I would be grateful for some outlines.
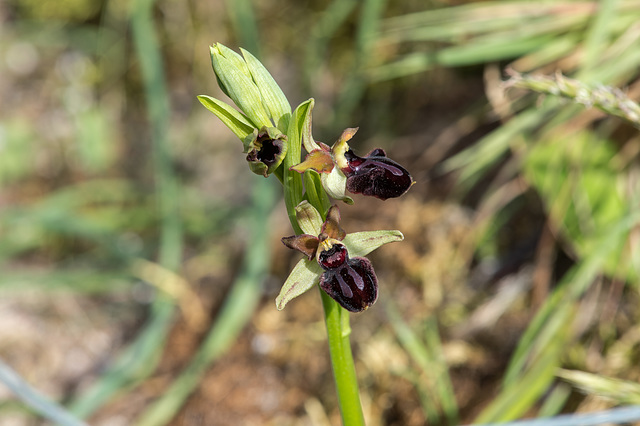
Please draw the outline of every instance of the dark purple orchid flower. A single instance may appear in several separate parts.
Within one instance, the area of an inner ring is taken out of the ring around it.
[[[398,197],[407,192],[414,182],[409,172],[399,164],[387,157],[385,151],[379,148],[373,150],[366,157],[359,157],[352,151],[347,143],[356,132],[358,128],[349,128],[344,131],[336,143],[330,148],[325,144],[313,142],[305,145],[309,153],[303,162],[290,168],[303,174],[308,169],[312,169],[321,174],[322,183],[328,194],[334,198],[345,200],[348,204],[353,203],[345,194],[345,189],[352,193],[376,197],[383,200]]]
[[[247,160],[252,171],[265,177],[272,173],[282,162],[287,150],[287,136],[283,134],[275,127],[262,127],[259,132],[256,128],[254,132],[248,135],[243,142],[244,146],[244,152],[247,153]]]
[[[358,157],[350,148],[343,154],[347,161],[347,167],[340,168],[347,178],[346,187],[348,191],[353,193],[376,197],[383,200],[400,196],[407,192],[414,182],[411,176],[407,170],[395,161],[387,157],[383,149],[378,148],[371,151],[366,157]]]
[[[334,243],[329,250],[320,251],[318,258],[319,265],[325,270],[320,279],[320,287],[343,307],[352,312],[360,312],[374,304],[377,299],[377,292],[378,286],[377,279],[371,263],[368,259],[361,257],[349,258],[346,247],[340,243]]]
[[[322,224],[320,236],[314,236],[307,234],[282,238],[283,243],[288,247],[299,251],[306,255],[310,260],[314,257],[324,271],[320,278],[320,287],[343,307],[352,312],[360,312],[374,304],[377,299],[378,282],[373,267],[368,259],[361,257],[350,258],[346,246],[341,242],[346,236],[345,231],[339,226],[340,216],[337,206],[333,206],[329,210],[326,221]]]

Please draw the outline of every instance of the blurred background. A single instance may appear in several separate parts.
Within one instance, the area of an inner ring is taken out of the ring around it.
[[[550,75],[560,72],[596,87],[615,86],[636,102],[640,97],[640,1],[558,1],[278,0],[181,1],[169,0],[10,0],[0,3],[0,379],[6,384],[12,370],[42,394],[94,425],[326,425],[340,424],[319,294],[313,289],[277,312],[273,299],[299,256],[283,247],[279,238],[292,234],[278,184],[249,172],[238,139],[195,99],[201,93],[224,99],[211,69],[208,45],[216,42],[254,52],[272,73],[293,105],[315,97],[314,137],[331,145],[345,127],[361,127],[350,146],[361,155],[378,146],[412,172],[416,183],[405,197],[384,202],[355,195],[355,206],[341,208],[345,230],[400,229],[407,239],[370,255],[380,281],[380,301],[365,313],[352,316],[352,341],[366,419],[370,425],[451,425],[595,411],[640,402],[639,190],[639,127],[590,107],[587,95],[567,100],[503,87],[506,69]],[[0,382],[0,425],[41,425],[57,413],[25,387],[14,392]]]

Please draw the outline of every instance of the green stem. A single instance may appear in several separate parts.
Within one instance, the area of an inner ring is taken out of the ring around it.
[[[324,311],[332,367],[343,425],[348,426],[357,426],[365,424],[359,394],[357,378],[349,338],[351,331],[349,320],[349,313],[345,310],[325,292],[320,289]],[[310,194],[309,201],[321,214],[325,219],[328,208],[323,208],[323,200],[326,199],[326,194],[318,194],[312,190]],[[287,204],[288,213],[293,227],[297,230],[299,226],[295,218],[295,212],[292,204]],[[302,193],[288,196],[293,199],[302,199]],[[286,181],[288,172],[293,174],[285,167],[284,172]],[[307,180],[310,190],[312,179]],[[302,231],[296,231],[299,235]],[[285,190],[289,187],[285,185]]]
[[[348,426],[365,425],[360,399],[357,378],[349,338],[351,331],[349,320],[349,313],[345,310],[325,292],[320,290],[323,304],[332,366],[337,392],[343,425]]]

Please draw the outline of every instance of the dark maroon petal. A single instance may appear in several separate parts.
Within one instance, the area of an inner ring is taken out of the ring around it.
[[[324,272],[320,280],[320,287],[343,307],[352,312],[360,312],[374,304],[377,299],[377,295],[378,285],[376,276],[372,266],[368,259],[360,257],[355,257],[350,259],[340,267],[334,269],[330,269]]]
[[[318,262],[322,268],[326,270],[338,268],[347,262],[348,258],[348,252],[346,246],[343,244],[335,242],[330,248],[326,250],[322,250],[318,255]]]
[[[373,196],[383,200],[398,197],[402,195],[410,188],[413,183],[413,179],[407,170],[396,162],[388,158],[382,149],[375,149],[366,157],[358,157],[350,150],[344,154],[350,167],[342,170],[347,177],[347,182],[346,186],[347,190],[353,193]]]

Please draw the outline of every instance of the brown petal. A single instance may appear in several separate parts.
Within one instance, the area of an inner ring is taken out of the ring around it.
[[[327,218],[323,224],[321,232],[325,234],[330,238],[338,240],[343,240],[347,233],[341,228],[339,224],[340,220],[340,213],[337,205],[333,205],[329,210],[327,214]]]
[[[286,237],[282,238],[282,241],[284,245],[292,249],[298,250],[307,256],[309,260],[313,259],[316,253],[318,247],[319,241],[317,237],[306,234],[301,234],[303,235]]]

